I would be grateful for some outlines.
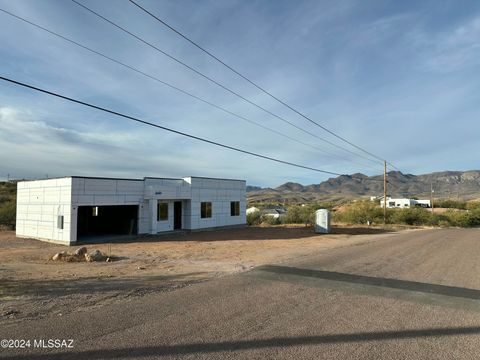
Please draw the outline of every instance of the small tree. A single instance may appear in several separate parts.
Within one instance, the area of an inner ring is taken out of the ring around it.
[[[255,211],[247,214],[246,217],[247,224],[250,226],[255,225],[259,225],[261,222],[261,215],[260,211]]]
[[[342,211],[334,213],[334,221],[352,224],[365,224],[369,221],[378,223],[383,222],[383,209],[378,205],[368,200],[363,201],[358,201],[352,204]]]
[[[298,206],[300,205],[295,205],[289,207],[286,214],[281,218],[281,222],[285,224],[301,224],[310,225],[315,222],[315,210],[316,206],[312,205]]]
[[[431,212],[423,208],[404,208],[402,209],[396,209],[391,212],[390,218],[390,222],[397,224],[414,225],[427,225],[431,223]]]
[[[0,225],[6,226],[7,227],[11,229],[15,229],[16,215],[16,202],[13,200],[11,200],[6,202],[0,203]]]
[[[262,217],[261,215],[261,223],[264,223],[270,225],[278,225],[281,223],[279,218],[277,217],[267,215],[263,215]]]

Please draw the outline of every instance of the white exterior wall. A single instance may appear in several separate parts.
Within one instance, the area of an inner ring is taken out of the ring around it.
[[[166,231],[172,231],[174,227],[174,201],[182,201],[182,229],[194,230],[206,228],[240,225],[246,224],[246,181],[189,177],[182,179],[168,179],[146,178],[142,180],[71,177],[55,179],[19,182],[17,186],[17,236],[29,237],[60,242],[69,245],[77,242],[77,228],[78,206],[87,206],[138,205],[138,234],[154,234]],[[168,202],[168,220],[157,222],[157,202]],[[212,202],[212,218],[201,219],[201,202]],[[231,216],[230,207],[232,201],[240,201],[240,216]],[[57,215],[64,215],[64,230],[57,228]]]
[[[408,208],[414,205],[415,204],[415,200],[403,198],[404,199],[397,199],[387,198],[387,208]],[[380,203],[380,206],[383,207],[383,198]]]
[[[246,182],[242,180],[235,180],[196,178],[184,178],[191,185],[191,198],[189,215],[190,219],[189,229],[193,230],[206,228],[227,226],[242,225],[246,223]],[[212,202],[212,218],[201,218],[201,202]],[[240,211],[239,216],[231,216],[230,209],[230,203],[233,201],[240,201]]]
[[[22,182],[17,183],[17,203],[16,226],[16,235],[19,237],[29,237],[66,244],[70,244],[73,231],[76,235],[76,217],[75,220],[75,227],[73,227],[72,214],[72,178],[61,178],[59,179],[52,179]],[[63,215],[63,229],[59,229],[57,224],[59,215]]]
[[[150,217],[149,221],[143,223],[142,229],[139,226],[139,233],[148,233],[155,234],[161,232],[174,230],[174,201],[182,201],[182,228],[185,228],[185,210],[187,201],[191,196],[191,185],[182,179],[145,178],[144,182],[145,190],[145,199],[149,205]],[[161,221],[157,221],[157,204],[160,202],[164,202],[168,203],[168,220]]]

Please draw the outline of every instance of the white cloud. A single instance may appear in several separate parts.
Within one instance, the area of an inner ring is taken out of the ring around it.
[[[467,22],[447,30],[432,34],[427,32],[420,27],[410,32],[409,37],[412,41],[413,45],[419,50],[423,63],[423,68],[429,71],[447,73],[467,69],[471,67],[480,65],[480,17],[477,17]]]
[[[412,139],[412,132],[421,135],[437,123],[435,138],[422,137],[421,149],[431,149],[430,160],[441,145],[437,139],[455,134],[455,141],[468,141],[476,128],[475,94],[479,93],[475,77],[441,80],[437,73],[472,68],[478,61],[479,20],[457,21],[455,25],[443,23],[437,31],[428,31],[424,21],[430,13],[423,13],[415,6],[376,6],[345,2],[260,3],[230,2],[187,3],[192,13],[185,19],[184,5],[146,0],[145,5],[261,85],[324,125],[373,152],[409,166],[405,171],[421,170],[426,158],[419,160],[417,143],[408,144],[409,140],[392,141],[391,134],[400,139]],[[231,152],[64,102],[2,84],[0,88],[0,173],[8,172],[26,176],[85,174],[129,177],[199,175],[245,178],[252,183],[272,186],[288,180],[316,183],[328,177]],[[0,14],[0,64],[6,75],[182,131],[266,155],[336,172],[368,172],[364,166],[335,159],[229,116],[156,83]],[[311,144],[319,142],[216,87],[95,18],[70,2],[24,0],[15,2],[0,0],[2,6],[253,120]],[[268,109],[322,137],[326,134],[246,83],[125,2],[112,7],[111,3],[83,0],[89,5]],[[443,160],[447,169],[460,158],[454,144],[448,143],[451,158]],[[459,126],[446,127],[449,118],[455,118]]]

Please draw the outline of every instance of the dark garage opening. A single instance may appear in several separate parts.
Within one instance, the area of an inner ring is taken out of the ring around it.
[[[133,235],[137,234],[138,205],[119,205],[117,206],[80,206],[78,209],[77,236],[77,240],[82,240],[81,238],[100,236],[121,235]]]

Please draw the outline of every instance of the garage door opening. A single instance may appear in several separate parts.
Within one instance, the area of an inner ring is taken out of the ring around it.
[[[136,235],[137,233],[138,206],[134,205],[121,205],[117,206],[80,206],[78,209],[77,236],[77,242],[95,237],[132,235]]]

